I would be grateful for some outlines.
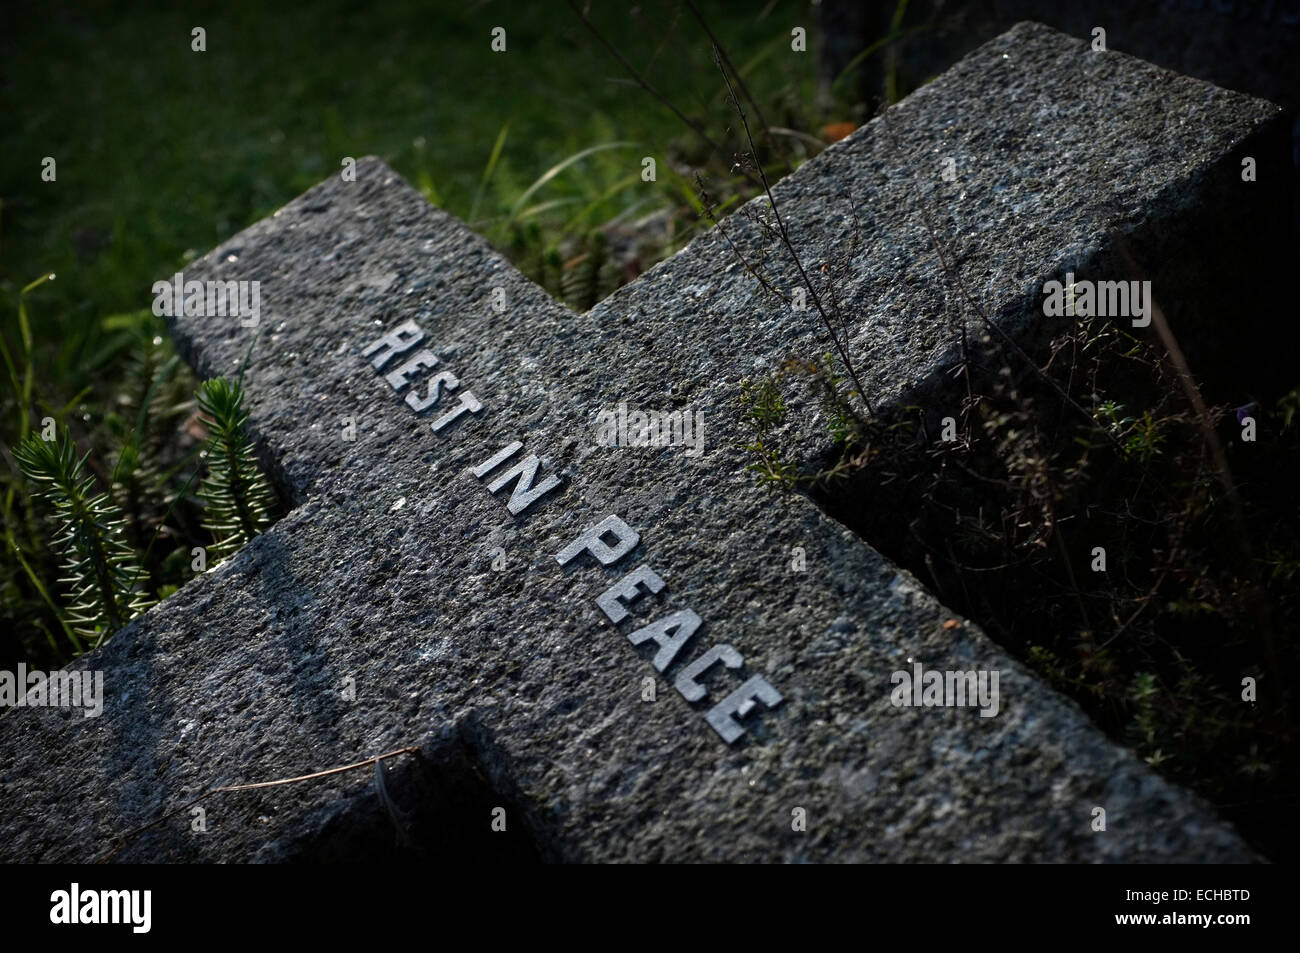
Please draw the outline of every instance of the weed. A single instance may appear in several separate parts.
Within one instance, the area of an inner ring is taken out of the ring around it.
[[[124,521],[107,494],[94,492],[94,479],[85,473],[85,455],[79,459],[66,432],[59,432],[52,441],[33,433],[15,453],[25,476],[37,487],[37,493],[52,504],[58,528],[51,538],[54,548],[60,553],[69,595],[68,619],[76,633],[93,640],[92,648],[102,644],[149,604],[134,591],[138,573],[124,534]]]
[[[214,555],[219,559],[227,556],[267,529],[270,525],[273,499],[270,489],[257,466],[253,446],[245,431],[248,414],[243,405],[243,390],[239,382],[217,377],[202,384],[197,398],[209,436],[204,450],[209,472],[199,494],[206,506],[204,525],[215,537]]]

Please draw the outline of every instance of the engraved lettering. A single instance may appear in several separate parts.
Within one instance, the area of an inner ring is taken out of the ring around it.
[[[523,446],[522,442],[514,441],[508,445],[488,460],[472,469],[473,476],[481,479],[519,451]]]
[[[707,670],[720,660],[727,669],[739,669],[743,664],[743,656],[728,644],[717,644],[697,659],[685,667],[678,675],[674,685],[687,701],[696,702],[705,698],[709,692],[698,680]]]
[[[439,362],[437,357],[427,349],[423,349],[392,372],[387,375],[385,379],[398,393],[411,383],[408,376],[417,372],[422,369],[435,367]]]
[[[496,478],[488,487],[489,492],[496,493],[514,481],[516,482],[506,509],[513,515],[517,515],[525,510],[544,495],[558,487],[562,481],[554,473],[533,488],[533,482],[542,461],[534,454],[530,455]]]
[[[638,544],[640,539],[639,534],[616,515],[610,515],[603,520],[586,528],[575,540],[554,556],[561,566],[566,565],[582,552],[589,552],[602,566],[608,566],[622,558]],[[615,542],[612,546],[604,542],[604,537],[611,533],[615,538]]]
[[[656,594],[663,590],[666,584],[648,565],[642,564],[614,584],[596,599],[597,604],[612,622],[617,624],[628,616],[628,611],[622,600],[634,601],[643,595],[642,586],[647,593]]]
[[[424,333],[413,320],[404,323],[381,337],[362,350],[362,356],[369,357],[375,354],[371,359],[372,366],[377,370],[381,369],[395,356],[406,352],[424,339]]]
[[[422,412],[437,404],[440,400],[442,387],[445,383],[448,392],[454,391],[459,386],[459,380],[450,372],[445,371],[439,373],[429,380],[424,398],[419,397],[416,391],[412,391],[405,396],[406,403],[417,413]]]
[[[744,734],[745,730],[737,723],[738,719],[744,718],[760,704],[769,709],[780,703],[784,698],[761,676],[754,676],[716,705],[705,717],[708,722],[729,745]]]
[[[661,674],[673,661],[680,651],[691,638],[701,624],[701,619],[693,610],[682,610],[642,627],[627,636],[633,644],[639,645],[651,639],[661,647],[651,662]]]
[[[434,431],[438,432],[453,422],[466,412],[477,413],[483,409],[483,405],[475,398],[471,391],[467,390],[459,394],[459,401],[457,406],[433,422],[431,426]]]

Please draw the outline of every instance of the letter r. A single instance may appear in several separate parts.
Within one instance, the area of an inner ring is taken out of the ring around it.
[[[362,357],[369,357],[374,368],[379,371],[394,357],[407,351],[424,339],[424,333],[413,320],[408,320],[380,338],[374,341],[362,350]]]

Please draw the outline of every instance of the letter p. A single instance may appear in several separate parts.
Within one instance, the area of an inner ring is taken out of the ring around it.
[[[575,540],[554,556],[561,566],[566,565],[582,552],[588,552],[604,566],[608,566],[620,559],[633,549],[639,541],[639,534],[616,515],[611,515],[603,520],[586,528]],[[613,545],[606,543],[604,537],[612,534],[615,538]]]

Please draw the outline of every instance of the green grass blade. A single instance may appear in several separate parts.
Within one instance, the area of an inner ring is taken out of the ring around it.
[[[513,221],[521,221],[542,214],[554,208],[576,204],[582,201],[578,196],[549,200],[530,207],[514,215]]]
[[[23,376],[21,396],[19,441],[25,440],[30,430],[30,414],[32,387],[32,367],[31,363],[32,339],[30,324],[26,307],[26,296],[45,282],[55,280],[55,274],[49,273],[31,282],[19,292],[18,315],[21,339],[23,347]]]
[[[640,172],[635,172],[622,179],[617,181],[586,206],[577,213],[573,217],[563,229],[562,234],[570,234],[589,215],[611,198],[630,187],[634,186],[641,180]]]
[[[66,636],[73,645],[78,655],[84,651],[84,646],[73,630],[66,621],[44,585],[23,556],[17,544],[11,544],[13,552],[30,581],[58,620]]]
[[[511,220],[516,220],[530,198],[540,189],[570,166],[593,154],[614,149],[632,147],[637,143],[628,141],[615,141],[595,145],[582,150],[566,158],[553,166],[541,175],[514,203],[511,213]]]
[[[497,137],[480,181],[475,193],[471,206],[468,221],[474,221],[482,197],[492,177],[501,154],[508,134],[509,125],[505,124],[501,129]]]
[[[927,24],[902,30],[894,30],[871,44],[853,58],[836,77],[831,86],[833,91],[838,89],[840,85],[850,73],[871,55],[891,43],[916,34],[927,32],[930,28]]]

